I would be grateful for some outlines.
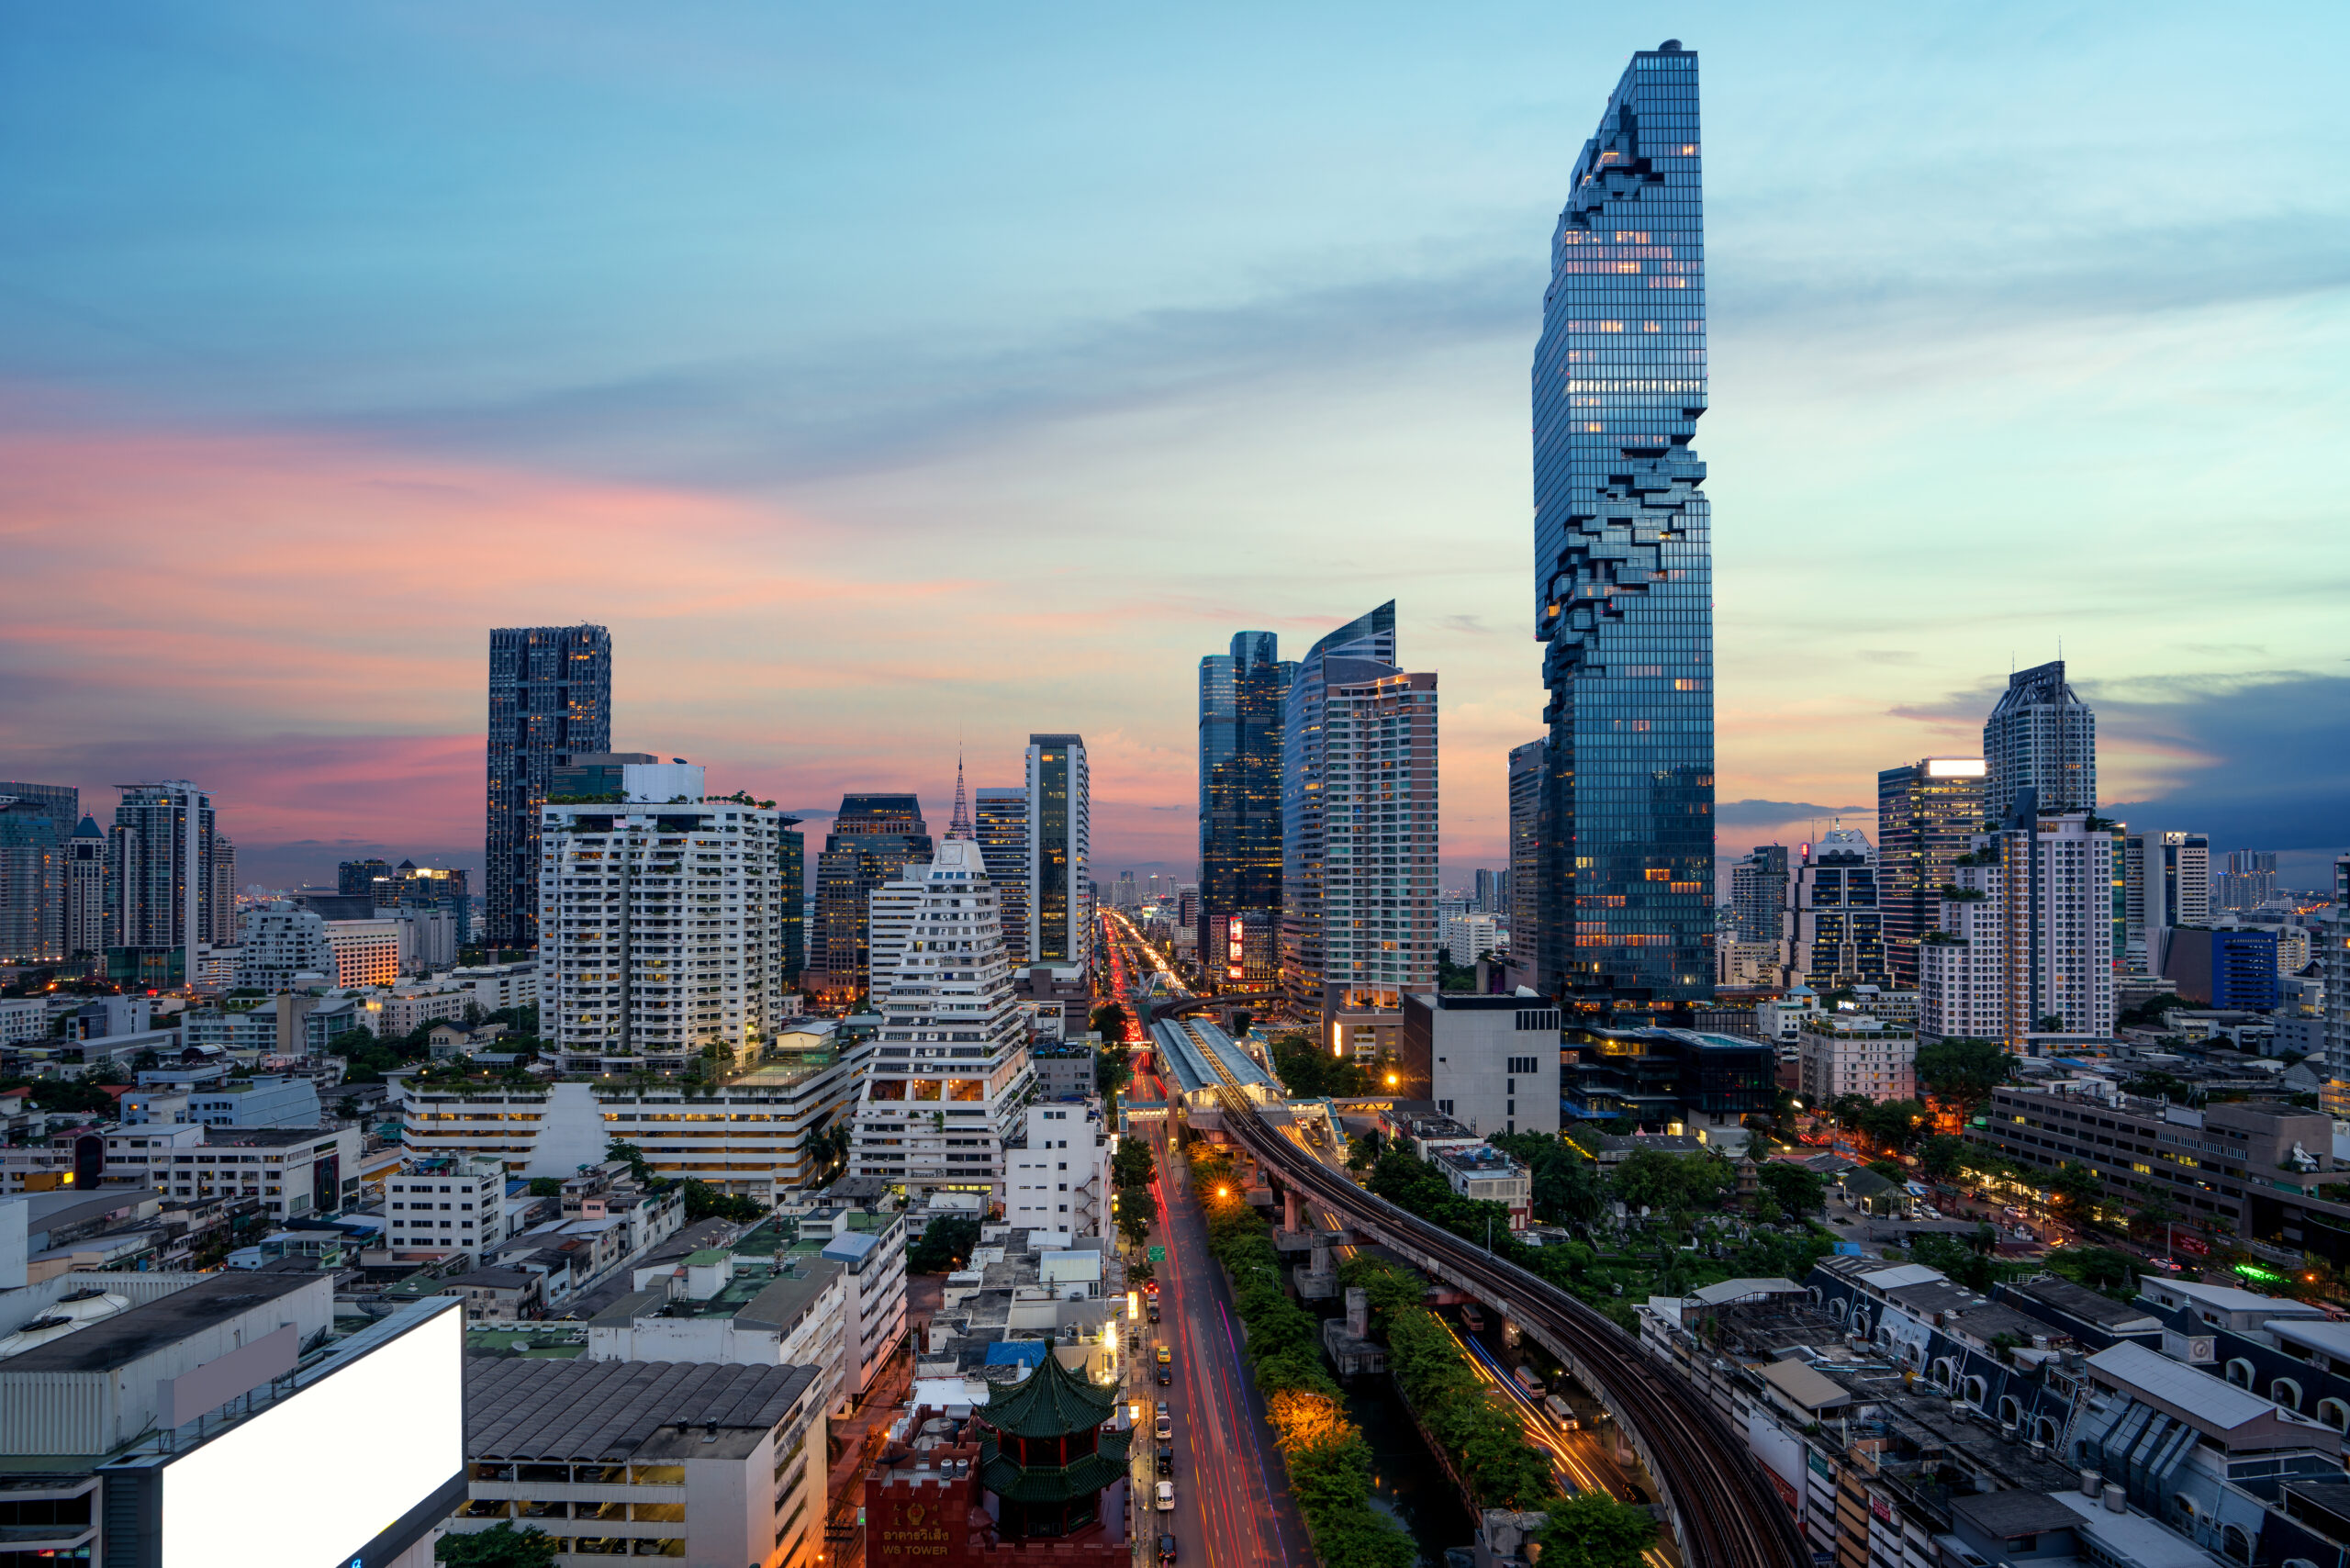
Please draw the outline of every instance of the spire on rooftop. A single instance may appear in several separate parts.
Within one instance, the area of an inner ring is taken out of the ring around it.
[[[950,824],[946,834],[946,838],[969,840],[975,838],[973,823],[969,813],[965,782],[963,757],[958,745],[957,780]]]

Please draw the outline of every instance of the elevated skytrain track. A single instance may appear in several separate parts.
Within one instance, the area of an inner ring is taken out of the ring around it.
[[[1228,1086],[1222,1090],[1225,1127],[1277,1179],[1436,1277],[1472,1292],[1534,1338],[1611,1408],[1625,1437],[1661,1486],[1684,1560],[1690,1568],[1811,1568],[1811,1549],[1740,1435],[1731,1431],[1704,1394],[1646,1353],[1611,1320],[1564,1291],[1361,1189],[1260,1120],[1247,1099]]]

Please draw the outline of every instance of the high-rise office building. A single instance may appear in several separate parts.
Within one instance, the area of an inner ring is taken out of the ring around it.
[[[2241,913],[2255,911],[2277,896],[2276,853],[2241,850],[2227,852],[2224,868],[2212,871],[2210,906],[2215,910]]]
[[[142,989],[173,989],[196,979],[197,950],[214,943],[215,806],[209,795],[186,780],[124,786],[108,842],[107,879],[112,896],[112,942],[108,950],[109,976],[119,983]]]
[[[1026,788],[989,787],[977,790],[975,829],[990,880],[996,890],[1007,955],[1015,969],[1025,964],[1028,953],[1028,802]]]
[[[787,991],[799,986],[807,963],[807,946],[805,835],[799,828],[800,817],[785,815],[778,817],[778,869],[781,880],[781,932],[783,983]]]
[[[1279,660],[1276,633],[1242,631],[1232,637],[1227,654],[1203,656],[1199,666],[1198,755],[1200,866],[1197,937],[1203,982],[1222,990],[1256,989],[1269,983],[1278,972],[1282,879],[1281,835],[1283,740],[1287,698],[1296,666]]]
[[[212,926],[209,939],[213,946],[234,946],[241,942],[241,919],[237,902],[236,863],[233,841],[228,834],[215,831],[210,866]]]
[[[1838,825],[1813,846],[1785,879],[1788,902],[1781,923],[1785,936],[1781,961],[1785,984],[1809,984],[1817,989],[1889,983],[1877,874],[1878,855],[1862,833]]]
[[[913,1198],[942,1190],[1004,1197],[1004,1138],[1035,1080],[1002,935],[1002,916],[981,849],[974,841],[950,837],[927,860],[910,863],[876,898],[894,939],[876,949],[871,1000],[883,1023],[856,1111],[851,1174],[880,1181]]]
[[[2093,812],[2098,801],[2095,714],[2069,687],[2062,659],[2012,674],[1984,729],[1986,817],[2002,823],[2011,819],[2021,790],[2032,789],[2041,812]]]
[[[1396,664],[1393,601],[1318,641],[1300,665],[1290,693],[1285,749],[1283,987],[1302,1006],[1318,1009],[1332,1049],[1363,1058],[1393,1046],[1404,992],[1433,990],[1437,978],[1438,804],[1437,676],[1403,671]]]
[[[1491,914],[1505,913],[1506,882],[1508,875],[1506,869],[1477,868],[1472,874],[1472,905],[1476,912]]]
[[[394,867],[378,857],[338,863],[337,891],[340,896],[375,896],[377,881],[393,878]]]
[[[1539,739],[1513,748],[1508,755],[1507,795],[1510,866],[1508,923],[1512,970],[1530,974],[1540,945],[1540,883],[1542,801],[1548,741]]]
[[[1970,854],[1951,868],[1954,895],[1942,896],[1936,929],[1920,942],[1919,1021],[1921,1036],[1989,1038],[2018,1053],[2038,1054],[2034,1035],[2109,1037],[2116,1016],[2109,914],[2115,836],[2081,811],[2042,814],[2025,795],[2003,828],[1975,837]]]
[[[1788,902],[1789,857],[1785,846],[1774,844],[1755,846],[1749,856],[1733,864],[1731,871],[1733,917],[1729,935],[1740,944],[1779,943],[1784,935],[1783,915]]]
[[[1973,837],[1986,829],[1986,764],[1982,758],[1935,757],[1878,773],[1877,879],[1887,959],[1897,986],[1914,990],[1918,983],[1918,945],[1927,931],[1936,928],[1941,893],[1953,862],[1969,852]]]
[[[1091,947],[1091,903],[1090,872],[1090,780],[1087,752],[1081,736],[1074,734],[1031,734],[1026,755],[1026,790],[1029,804],[1028,963],[1081,977],[1087,972]]]
[[[536,904],[542,923],[539,969],[541,1030],[569,1070],[604,1070],[611,1058],[691,1058],[713,1051],[722,1069],[756,1060],[782,1021],[782,890],[776,811],[707,796],[702,767],[676,763],[628,767],[618,801],[542,805],[542,864]]]
[[[1328,831],[1325,785],[1327,679],[1333,662],[1393,670],[1396,657],[1394,607],[1392,599],[1319,639],[1293,668],[1284,712],[1281,774],[1282,846],[1281,979],[1282,988],[1298,1008],[1319,1008],[1324,994],[1326,968],[1325,884]]]
[[[1534,633],[1544,642],[1549,733],[1542,834],[1542,917],[1536,985],[1560,999],[1658,1001],[1699,999],[1710,995],[1713,868],[1712,599],[1706,470],[1689,445],[1707,399],[1697,56],[1670,40],[1633,56],[1574,167],[1571,195],[1554,232],[1542,333],[1532,371],[1535,519]]]
[[[33,795],[26,786],[0,784],[0,961],[50,962],[68,956],[68,845],[73,831],[73,790]]]
[[[851,1003],[865,998],[870,986],[870,903],[874,890],[899,877],[910,860],[929,860],[934,846],[914,794],[845,794],[816,865],[816,927],[810,935],[809,965],[800,984],[829,1003]]]
[[[106,837],[92,817],[83,816],[73,831],[66,847],[66,946],[69,954],[102,955],[109,945],[109,911],[106,894]]]
[[[2164,975],[2167,931],[2177,927],[2207,925],[2211,912],[2210,844],[2207,834],[2174,830],[2125,833],[2122,843],[2124,894],[2122,969],[2131,975],[2148,977]]]
[[[546,803],[559,757],[575,753],[608,753],[610,746],[611,638],[601,625],[494,629],[489,635],[485,914],[487,942],[526,947],[537,942],[541,808]]]

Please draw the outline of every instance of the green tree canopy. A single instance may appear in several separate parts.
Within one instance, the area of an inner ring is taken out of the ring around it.
[[[976,1218],[961,1215],[943,1215],[931,1220],[921,1237],[908,1251],[907,1267],[911,1272],[941,1273],[964,1267],[979,1242],[981,1229]]]
[[[1547,1521],[1538,1537],[1543,1568],[1639,1568],[1655,1538],[1657,1524],[1646,1508],[1614,1498],[1602,1491],[1584,1491],[1549,1506]]]
[[[1919,1047],[1916,1053],[1917,1078],[1926,1091],[1957,1109],[1969,1117],[1997,1085],[2007,1081],[2011,1066],[2011,1058],[1999,1043],[1979,1038],[1950,1038]]]
[[[557,1549],[557,1540],[534,1528],[517,1530],[510,1522],[502,1521],[483,1531],[445,1533],[434,1545],[435,1561],[459,1568],[552,1568]]]
[[[1637,1149],[1614,1170],[1612,1180],[1617,1196],[1629,1207],[1673,1213],[1700,1211],[1716,1206],[1735,1188],[1735,1171],[1726,1159],[1710,1153],[1671,1154],[1653,1149]]]
[[[1780,1161],[1763,1164],[1757,1172],[1760,1189],[1787,1215],[1798,1217],[1825,1211],[1825,1178],[1801,1165]]]

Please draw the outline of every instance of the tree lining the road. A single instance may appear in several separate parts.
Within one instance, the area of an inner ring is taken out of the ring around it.
[[[1315,1319],[1282,1291],[1282,1267],[1266,1220],[1245,1201],[1228,1151],[1195,1144],[1190,1153],[1193,1186],[1205,1215],[1210,1252],[1227,1272],[1236,1312],[1246,1328],[1246,1351],[1287,1471],[1291,1489],[1325,1568],[1415,1568],[1417,1547],[1399,1525],[1370,1506],[1372,1457],[1360,1428],[1346,1417],[1337,1385],[1320,1360]]]

